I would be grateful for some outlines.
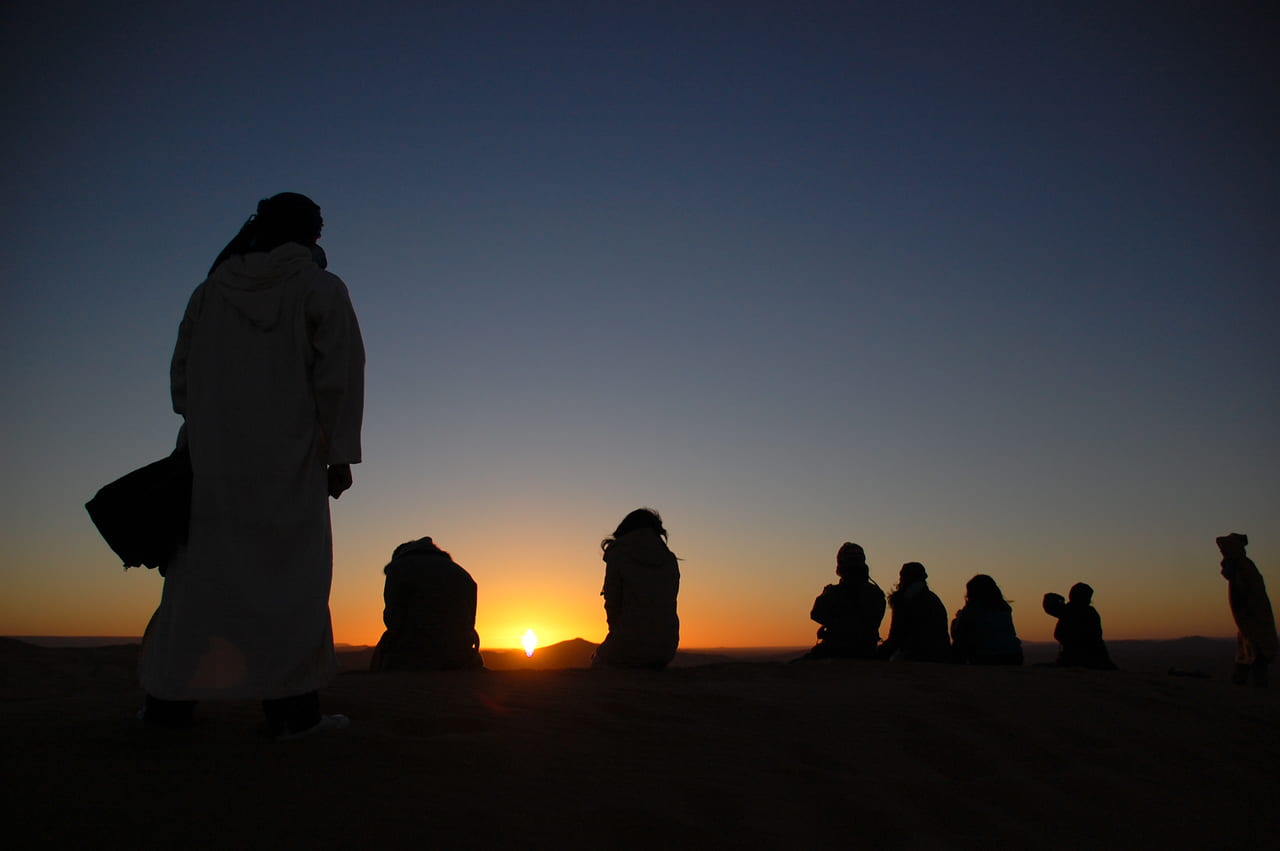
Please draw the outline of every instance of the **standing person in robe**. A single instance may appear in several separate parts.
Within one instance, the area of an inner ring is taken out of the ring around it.
[[[475,669],[484,667],[475,626],[477,607],[477,585],[473,578],[429,537],[398,545],[385,571],[383,620],[386,628],[375,649],[369,666],[371,671]]]
[[[880,639],[879,630],[886,608],[884,593],[869,576],[869,569],[863,547],[847,541],[837,551],[835,571],[840,582],[826,585],[811,609],[811,619],[821,625],[817,633],[818,643],[802,659],[847,658],[874,659]]]
[[[1042,604],[1045,612],[1059,620],[1052,635],[1060,644],[1060,651],[1056,664],[1065,667],[1081,667],[1102,670],[1116,670],[1116,665],[1112,662],[1103,639],[1103,632],[1099,614],[1091,604],[1093,593],[1091,586],[1081,582],[1071,587],[1067,600],[1057,593],[1046,593]]]
[[[602,591],[608,627],[608,635],[595,651],[592,665],[662,670],[674,659],[679,641],[679,623],[677,605],[680,576],[677,558],[667,547],[667,532],[657,511],[640,507],[626,515],[612,534],[601,542],[606,570]]]
[[[320,714],[318,692],[337,671],[328,602],[332,572],[332,544],[328,501],[352,486],[350,465],[361,461],[364,351],[359,327],[344,281],[325,270],[326,256],[316,243],[323,225],[319,207],[304,195],[285,193],[260,201],[257,210],[216,259],[207,279],[194,290],[180,325],[171,368],[172,406],[185,420],[179,439],[189,445],[193,479],[188,542],[169,564],[160,604],[145,632],[139,674],[148,699],[140,718],[151,724],[178,725],[189,722],[196,701],[206,699],[261,699],[269,733],[280,741],[346,725],[345,716]]]
[[[888,597],[888,603],[892,613],[889,635],[876,651],[881,658],[890,659],[896,655],[906,661],[917,661],[946,663],[951,661],[951,650],[948,632],[948,615],[945,606],[927,584],[927,572],[920,562],[909,562],[902,565],[898,584]]]
[[[1252,680],[1256,687],[1265,687],[1268,683],[1269,664],[1275,659],[1279,645],[1273,612],[1262,576],[1245,551],[1248,541],[1247,534],[1232,533],[1215,539],[1222,556],[1221,573],[1228,582],[1230,608],[1238,629],[1236,663],[1232,679],[1235,684],[1243,685]]]
[[[983,573],[975,576],[966,584],[966,604],[957,614],[951,625],[953,657],[956,662],[968,664],[999,665],[1022,665],[1023,651],[1013,623],[1011,607],[993,578]]]

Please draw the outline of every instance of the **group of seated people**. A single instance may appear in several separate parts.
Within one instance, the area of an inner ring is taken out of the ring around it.
[[[1011,608],[993,578],[981,573],[967,582],[965,604],[948,624],[947,608],[928,586],[926,568],[917,561],[902,565],[897,586],[887,597],[871,578],[863,548],[848,541],[838,549],[836,562],[837,584],[827,585],[813,605],[810,617],[820,625],[817,644],[801,659],[856,658],[975,664],[1021,665],[1024,654],[1013,623]],[[384,572],[384,631],[372,655],[371,670],[444,670],[483,668],[476,629],[477,587],[471,576],[427,536],[398,546]],[[602,591],[609,633],[596,650],[592,665],[662,670],[674,658],[680,640],[676,602],[681,578],[676,557],[666,545],[667,533],[657,512],[643,507],[629,513],[601,545],[606,568]],[[1091,604],[1092,588],[1078,582],[1066,598],[1053,593],[1044,596],[1044,610],[1059,620],[1053,636],[1062,644],[1057,665],[1114,669],[1103,641],[1100,617]],[[880,640],[880,629],[887,607],[893,613],[887,638]]]
[[[810,618],[820,624],[817,644],[801,659],[847,658],[868,659],[898,658],[909,661],[994,665],[1022,665],[1024,653],[1012,619],[1012,609],[994,579],[986,574],[975,575],[966,585],[965,604],[948,624],[947,608],[928,586],[926,569],[919,561],[902,564],[897,585],[887,598],[887,605],[892,614],[888,636],[880,641],[880,627],[886,611],[886,596],[871,578],[863,547],[847,541],[837,552],[836,571],[840,582],[826,586],[813,605]],[[1079,582],[1069,592],[1069,601],[1055,593],[1045,594],[1043,609],[1059,620],[1053,636],[1061,643],[1058,665],[1114,670],[1103,640],[1100,616],[1091,604],[1093,588]]]

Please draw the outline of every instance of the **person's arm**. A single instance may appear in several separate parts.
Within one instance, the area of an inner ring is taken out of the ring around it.
[[[318,421],[323,437],[326,464],[338,470],[330,475],[330,493],[335,496],[351,484],[349,465],[361,462],[361,433],[363,413],[365,353],[360,328],[345,285],[338,277],[322,272],[308,294],[306,308],[313,358],[311,377]]]
[[[887,636],[877,649],[878,655],[885,659],[889,658],[902,646],[905,630],[905,624],[907,620],[906,613],[901,608],[904,604],[899,601],[899,607],[891,607],[891,621],[889,631]]]
[[[604,598],[604,605],[607,615],[611,615],[621,609],[623,598],[623,589],[624,585],[621,571],[606,561],[606,569],[604,582],[601,593]]]
[[[185,417],[187,402],[187,364],[194,324],[203,300],[204,284],[195,289],[190,298],[179,326],[177,339],[171,360],[170,375],[172,407],[175,412]]]

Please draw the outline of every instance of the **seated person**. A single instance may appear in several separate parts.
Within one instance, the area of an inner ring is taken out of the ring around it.
[[[1060,643],[1060,652],[1056,663],[1061,666],[1091,668],[1102,670],[1115,670],[1116,666],[1110,658],[1104,641],[1100,617],[1091,604],[1093,588],[1082,582],[1074,585],[1069,592],[1069,601],[1055,593],[1046,594],[1043,600],[1043,608],[1046,613],[1059,619],[1052,636]]]
[[[947,610],[939,598],[928,587],[926,570],[920,562],[909,562],[901,566],[899,584],[887,599],[892,612],[891,623],[888,636],[878,649],[877,655],[885,659],[897,657],[906,661],[951,662],[951,650],[948,632]]]
[[[818,642],[802,659],[841,658],[875,658],[880,639],[879,630],[886,608],[884,592],[870,579],[864,551],[857,543],[845,542],[837,552],[836,573],[840,580],[838,584],[826,585],[811,609],[811,619],[821,625],[817,632]]]
[[[967,664],[1000,665],[1022,665],[1023,651],[1013,623],[1011,607],[993,578],[983,573],[973,577],[966,585],[966,603],[953,620],[951,630],[953,657],[956,662]]]
[[[375,649],[370,666],[372,671],[474,669],[483,667],[475,625],[477,605],[477,586],[472,577],[428,537],[398,545],[385,571],[383,620],[386,628]]]
[[[646,507],[629,512],[611,535],[601,542],[606,569],[602,591],[608,629],[607,636],[595,651],[592,665],[661,670],[671,662],[677,652],[679,641],[679,624],[677,605],[680,577],[677,557],[670,551],[666,543],[667,533],[657,512]]]

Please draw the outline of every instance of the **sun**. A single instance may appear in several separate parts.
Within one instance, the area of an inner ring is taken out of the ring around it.
[[[522,645],[525,651],[527,657],[531,657],[538,644],[538,640],[536,635],[532,629],[528,629],[525,633],[522,639]]]

